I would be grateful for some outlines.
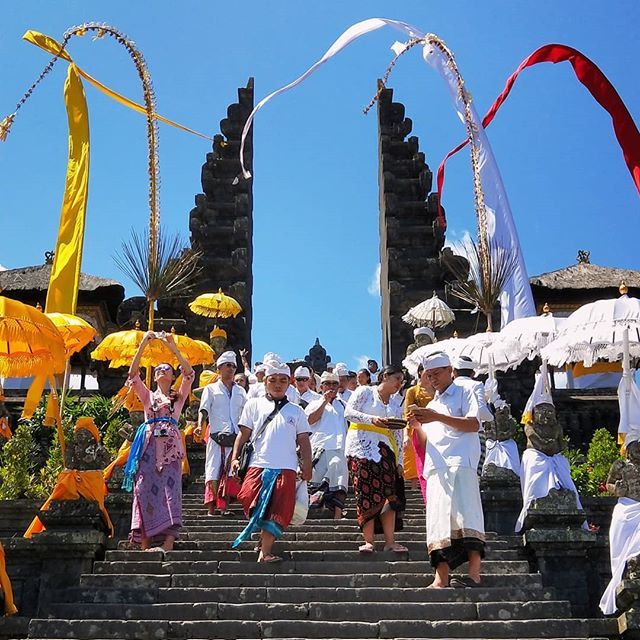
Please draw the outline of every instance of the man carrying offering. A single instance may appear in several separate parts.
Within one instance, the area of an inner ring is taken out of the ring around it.
[[[426,450],[424,470],[423,474],[427,482],[426,521],[428,551],[436,574],[431,588],[460,587],[472,587],[480,584],[480,569],[485,545],[484,522],[477,473],[480,450],[478,432],[481,427],[478,402],[472,390],[464,386],[454,384],[450,359],[445,353],[437,353],[425,358],[423,365],[428,380],[436,392],[433,400],[424,409],[415,406],[408,407],[410,423]],[[449,571],[469,561],[469,577],[449,579]]]

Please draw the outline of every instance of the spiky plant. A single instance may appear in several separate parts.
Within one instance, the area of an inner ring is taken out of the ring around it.
[[[121,271],[141,289],[149,304],[149,330],[153,330],[154,304],[160,298],[183,295],[189,291],[200,269],[199,264],[201,252],[185,248],[179,235],[168,236],[160,230],[153,255],[147,237],[132,230],[130,240],[122,242],[121,253],[114,256],[114,260]]]
[[[479,243],[472,239],[468,239],[464,242],[455,244],[452,248],[455,253],[464,257],[468,262],[468,271],[461,261],[447,260],[447,266],[456,279],[451,285],[451,292],[457,297],[473,305],[483,313],[487,320],[487,331],[492,331],[492,312],[505,286],[515,271],[517,264],[517,256],[497,244],[493,239],[487,243],[488,255],[484,256]]]

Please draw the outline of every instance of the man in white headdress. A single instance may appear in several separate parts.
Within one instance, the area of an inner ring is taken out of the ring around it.
[[[493,414],[487,404],[485,393],[485,388],[483,383],[474,379],[476,369],[478,365],[468,356],[457,356],[452,361],[454,383],[460,385],[466,386],[475,394],[479,409],[479,417],[482,423],[493,421]],[[478,467],[478,474],[481,475],[486,453],[486,438],[484,432],[480,430],[479,435],[481,447],[481,452]]]
[[[480,584],[480,570],[485,544],[484,521],[477,472],[480,450],[478,432],[482,427],[479,417],[480,408],[475,394],[467,385],[454,384],[451,361],[445,353],[436,353],[424,359],[422,363],[428,379],[436,394],[426,408],[408,407],[410,421],[426,449],[424,472],[427,490],[426,510],[427,542],[431,564],[435,569],[434,588],[457,587],[472,587]],[[449,571],[469,561],[468,577],[449,579]]]
[[[281,358],[277,353],[269,352],[265,354],[263,363],[260,367],[261,371],[265,374],[269,364],[284,364]],[[263,380],[250,387],[248,399],[263,397],[265,396],[266,392],[265,388],[264,375],[263,376]],[[300,400],[300,396],[295,387],[290,384],[287,388],[286,392],[286,396],[289,402],[296,404],[299,404]]]
[[[321,398],[321,394],[312,391],[310,387],[311,381],[311,373],[308,367],[298,366],[294,372],[294,385],[300,397],[299,405],[304,409],[312,402]]]
[[[350,372],[346,363],[338,362],[332,371],[339,377],[339,386],[338,395],[341,400],[346,404],[351,396],[352,392],[348,387],[349,385],[349,378]]]
[[[537,378],[533,391],[526,404],[522,419],[528,443],[521,460],[521,486],[523,497],[523,507],[515,526],[515,533],[522,531],[527,511],[533,500],[546,497],[552,489],[566,489],[575,493],[577,509],[582,509],[579,494],[571,477],[569,460],[561,453],[566,447],[561,430],[557,420],[545,369]],[[582,528],[589,529],[586,520]]]
[[[290,380],[290,370],[287,364],[266,360],[266,394],[262,397],[248,400],[240,418],[240,434],[234,445],[231,467],[233,473],[238,475],[240,463],[239,457],[243,445],[251,439],[254,448],[238,497],[250,522],[232,544],[233,549],[260,530],[260,537],[258,562],[280,562],[282,558],[273,554],[272,547],[275,540],[281,536],[291,522],[296,504],[296,487],[298,466],[302,480],[310,481],[312,473],[311,448],[309,440],[310,427],[305,413],[298,405],[288,402],[286,393]]]
[[[332,510],[336,520],[342,518],[348,483],[348,470],[344,447],[347,428],[347,422],[344,416],[345,404],[337,397],[339,378],[333,373],[323,372],[320,387],[322,394],[318,399],[311,401],[305,410],[312,432],[311,438],[314,466],[310,488],[314,495],[321,495],[321,501],[325,508]]]
[[[238,422],[247,398],[245,390],[234,381],[237,364],[235,352],[227,351],[220,355],[216,363],[219,376],[216,382],[206,385],[203,390],[199,410],[199,423],[200,431],[206,425],[205,497],[204,502],[208,509],[209,515],[215,515],[216,506],[224,514],[226,510],[228,499],[236,497],[239,487],[230,475],[228,460],[238,431]]]

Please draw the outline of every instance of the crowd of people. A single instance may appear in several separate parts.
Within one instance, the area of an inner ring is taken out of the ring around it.
[[[240,353],[245,371],[238,371],[237,355],[228,350],[217,357],[215,377],[200,389],[197,435],[206,442],[204,503],[209,517],[226,517],[230,501],[239,501],[249,522],[234,543],[234,547],[258,533],[257,562],[276,563],[283,559],[273,553],[273,545],[291,523],[301,483],[308,483],[310,508],[327,508],[335,519],[343,519],[348,488],[353,486],[357,521],[363,534],[358,553],[375,554],[377,533],[384,537],[383,550],[403,555],[408,549],[394,539],[401,527],[405,503],[405,481],[421,488],[426,504],[426,536],[429,555],[436,574],[432,588],[476,586],[480,581],[480,565],[484,552],[484,528],[477,473],[481,447],[478,434],[487,409],[483,394],[468,376],[472,363],[453,362],[442,352],[423,359],[415,385],[407,385],[406,371],[391,365],[380,370],[372,359],[365,370],[351,371],[345,363],[335,363],[319,376],[307,365],[291,367],[275,353],[269,353],[250,371],[244,351]],[[190,393],[195,374],[169,335],[163,337],[182,366],[180,386],[174,391],[175,370],[167,363],[154,367],[155,390],[148,389],[138,373],[144,346],[156,335],[148,332],[129,370],[129,383],[144,406],[145,421],[137,430],[125,469],[125,485],[134,491],[131,536],[144,550],[170,551],[181,530],[181,461],[186,456],[177,421]],[[468,561],[469,578],[449,580],[449,571]]]

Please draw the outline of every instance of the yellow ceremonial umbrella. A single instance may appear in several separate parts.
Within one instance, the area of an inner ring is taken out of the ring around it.
[[[55,312],[45,314],[53,323],[57,328],[62,337],[64,343],[67,358],[78,352],[93,340],[97,333],[96,329],[85,320],[75,315]]]
[[[66,363],[66,353],[63,338],[54,323],[40,310],[15,300],[0,296],[0,377],[35,377],[26,399],[23,413],[24,417],[30,417],[37,406],[48,377],[51,390],[51,394],[47,408],[47,417],[53,419],[57,425],[59,440],[63,455],[65,446],[62,422],[55,383],[54,374],[64,372]]]
[[[240,304],[233,298],[225,294],[220,290],[216,293],[206,293],[199,296],[188,305],[192,312],[211,318],[225,318],[236,317],[242,310]]]
[[[55,325],[44,313],[36,308],[8,298],[0,296],[0,377],[30,377],[39,373],[50,374],[63,372],[65,367],[65,345],[62,337]]]

